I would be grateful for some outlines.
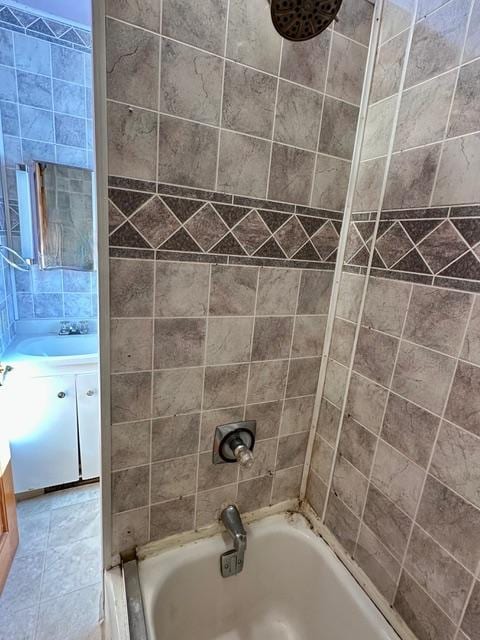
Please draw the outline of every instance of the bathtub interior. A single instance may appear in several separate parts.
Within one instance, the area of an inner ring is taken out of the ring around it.
[[[397,635],[322,539],[311,531],[302,516],[277,515],[247,526],[248,544],[244,570],[240,575],[226,579],[221,577],[219,567],[220,555],[232,546],[227,536],[219,535],[162,552],[138,563],[149,640],[345,640],[350,637],[359,640],[399,640]]]

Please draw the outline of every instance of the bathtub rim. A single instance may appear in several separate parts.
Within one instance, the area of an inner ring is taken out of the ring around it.
[[[382,595],[367,575],[345,551],[335,537],[321,521],[319,517],[306,500],[300,503],[298,499],[292,499],[275,505],[242,515],[243,522],[250,524],[276,514],[298,514],[304,518],[307,525],[315,535],[319,537],[336,557],[381,615],[397,634],[401,640],[419,640],[415,635]],[[202,540],[224,532],[224,528],[219,522],[197,531],[192,531],[175,535],[137,547],[136,554],[138,563],[156,556],[167,550],[183,546],[189,543]],[[123,622],[120,626],[124,629],[123,611],[118,611],[119,600],[117,596],[117,607],[114,607],[121,616]],[[121,570],[118,566],[106,572],[107,581],[112,572]],[[121,640],[129,640],[129,636],[121,634]],[[108,602],[110,594],[106,588],[106,598]],[[122,579],[122,589],[126,588]],[[107,619],[109,613],[107,608],[106,615]]]
[[[322,525],[309,505],[304,504],[294,509],[282,510],[269,508],[260,511],[270,511],[266,513],[253,512],[241,516],[246,524],[255,524],[263,528],[279,524],[295,530],[314,544],[325,545],[318,553],[326,553],[331,561],[338,564],[340,581],[344,577],[351,581],[357,597],[364,598],[361,607],[365,606],[367,616],[378,615],[391,630],[393,640],[419,640],[390,606],[363,571],[354,565],[353,559],[349,559],[331,533]],[[173,536],[158,543],[150,543],[139,550],[138,565],[145,615],[148,628],[149,606],[155,592],[155,585],[150,585],[146,594],[143,589],[142,564],[145,568],[147,574],[158,568],[156,560],[177,550],[183,546],[204,541],[225,533],[223,527],[215,525],[201,532]],[[272,523],[273,518],[280,518],[279,522]]]
[[[192,542],[203,540],[225,532],[225,528],[219,520],[218,522],[203,528],[169,536],[159,540],[151,541],[141,546],[137,547],[136,552],[137,561],[141,562],[147,559],[158,555],[164,551],[173,548],[181,547]],[[302,513],[300,505],[299,499],[295,498],[267,507],[254,511],[246,513],[241,513],[242,521],[246,524],[250,524],[274,515],[285,513]]]

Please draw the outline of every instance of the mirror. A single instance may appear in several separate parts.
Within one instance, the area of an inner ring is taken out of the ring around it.
[[[35,183],[38,220],[38,249],[39,265],[41,269],[50,269],[61,268],[88,271],[94,271],[94,227],[93,204],[93,173],[89,170],[50,163],[38,162],[35,165]]]

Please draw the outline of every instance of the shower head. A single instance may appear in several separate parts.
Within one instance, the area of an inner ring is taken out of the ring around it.
[[[280,35],[285,38],[292,41],[304,41],[316,36],[326,29],[335,18],[342,4],[342,0],[270,0],[271,15],[274,26]]]

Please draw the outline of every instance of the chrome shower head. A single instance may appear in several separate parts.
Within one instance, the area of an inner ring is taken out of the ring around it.
[[[342,0],[270,0],[272,22],[276,29],[281,36],[292,41],[304,41],[312,38],[324,31],[335,18],[342,4]]]

